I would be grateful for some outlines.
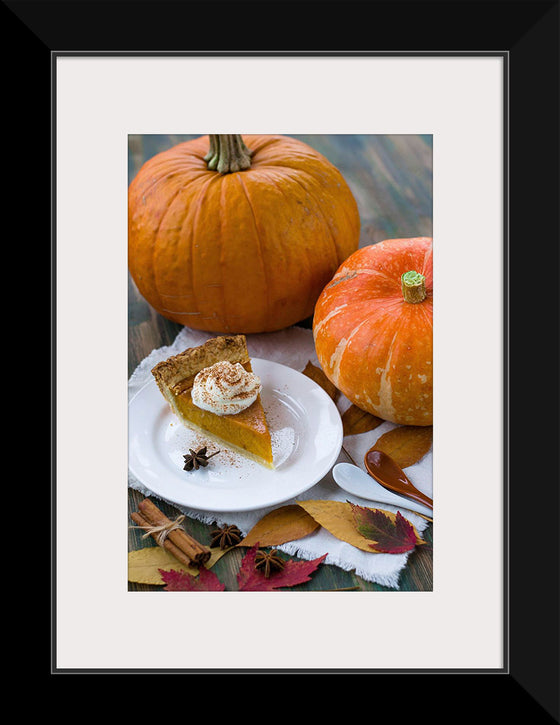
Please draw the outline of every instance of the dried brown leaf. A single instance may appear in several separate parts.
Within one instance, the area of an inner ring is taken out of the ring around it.
[[[343,431],[343,436],[355,435],[371,431],[376,428],[385,421],[363,410],[352,404],[342,415]]]
[[[304,537],[319,528],[319,524],[304,510],[299,505],[286,505],[272,511],[259,520],[244,539],[237,546],[253,546],[258,543],[262,547],[278,545]]]
[[[307,365],[303,371],[303,374],[313,380],[321,387],[335,402],[339,396],[339,392],[335,385],[331,382],[321,368],[308,361]]]
[[[401,468],[405,468],[419,462],[430,449],[432,445],[433,437],[433,430],[432,426],[400,426],[382,435],[377,441],[373,447],[374,450],[379,450],[389,455]]]

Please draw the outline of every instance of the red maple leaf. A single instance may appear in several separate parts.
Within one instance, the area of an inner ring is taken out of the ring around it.
[[[224,591],[226,586],[222,584],[214,573],[202,566],[197,577],[183,571],[170,570],[166,571],[159,568],[159,572],[166,585],[164,588],[167,591]]]
[[[283,587],[290,587],[310,580],[310,576],[326,558],[327,554],[310,561],[299,561],[291,559],[285,561],[283,569],[272,574],[268,579],[261,570],[255,569],[255,558],[259,547],[258,543],[248,550],[243,559],[237,577],[239,591],[270,591]]]
[[[413,525],[398,512],[394,521],[382,511],[378,509],[373,509],[351,504],[357,530],[366,538],[376,542],[369,545],[378,552],[389,553],[403,553],[414,549],[417,541]]]

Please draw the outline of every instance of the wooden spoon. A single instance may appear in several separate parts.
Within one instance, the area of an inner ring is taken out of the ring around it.
[[[402,470],[392,458],[387,454],[383,452],[372,448],[365,453],[364,462],[365,466],[369,474],[380,484],[385,488],[398,494],[425,505],[433,510],[433,501],[429,497],[418,490],[410,481]]]

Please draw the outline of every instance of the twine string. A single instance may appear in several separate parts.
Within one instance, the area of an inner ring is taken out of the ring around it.
[[[150,526],[132,526],[129,528],[140,528],[144,529],[146,533],[142,537],[143,539],[153,535],[158,545],[163,546],[165,540],[172,531],[179,528],[186,517],[183,515],[179,515],[176,519],[164,524],[156,526],[148,525]]]

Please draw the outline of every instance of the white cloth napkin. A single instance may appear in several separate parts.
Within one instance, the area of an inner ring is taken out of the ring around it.
[[[328,554],[324,563],[338,566],[344,570],[353,571],[365,580],[399,590],[399,577],[410,553],[398,554],[371,553],[362,551],[338,539],[322,527],[311,534],[299,540],[275,547],[288,554],[309,560]],[[251,357],[265,359],[280,363],[302,372],[308,362],[318,364],[311,330],[295,326],[278,332],[245,336]],[[128,385],[129,401],[151,377],[151,370],[155,364],[190,347],[197,346],[216,335],[184,327],[172,344],[152,351],[138,366],[131,376]],[[277,506],[248,512],[225,513],[191,510],[171,502],[182,514],[209,524],[236,524],[244,536],[268,512],[282,505],[296,502],[294,498]],[[375,503],[354,496],[339,488],[330,473],[306,492],[298,496],[298,500],[326,500],[349,501],[361,505],[375,507]],[[374,430],[364,434],[344,437],[344,446],[357,465],[362,466],[365,453],[383,433],[397,426],[386,421]],[[430,451],[420,462],[406,469],[406,473],[415,485],[427,495],[432,496],[432,452]],[[421,533],[429,522],[405,509],[399,509],[388,504],[379,504],[379,508],[395,512],[399,510]],[[133,476],[129,471],[128,485],[148,497],[159,498]],[[351,404],[342,394],[336,403],[341,413]],[[342,451],[337,462],[349,462]]]

